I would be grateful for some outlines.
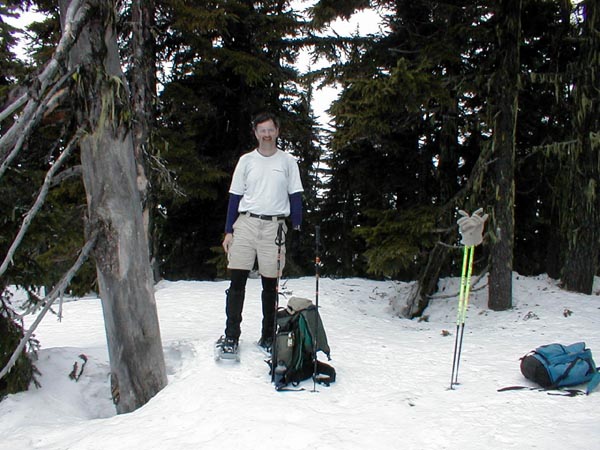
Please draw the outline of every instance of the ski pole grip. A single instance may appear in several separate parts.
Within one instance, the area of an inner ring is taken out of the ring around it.
[[[279,247],[283,246],[285,241],[284,242],[283,231],[283,224],[281,221],[278,226],[275,243]]]

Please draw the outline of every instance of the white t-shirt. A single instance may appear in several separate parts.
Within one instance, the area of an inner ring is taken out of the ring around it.
[[[303,191],[298,165],[296,159],[288,153],[278,150],[271,156],[266,157],[255,150],[241,156],[234,171],[229,193],[242,196],[238,210],[240,212],[250,212],[256,214],[289,216],[290,212],[289,194]]]

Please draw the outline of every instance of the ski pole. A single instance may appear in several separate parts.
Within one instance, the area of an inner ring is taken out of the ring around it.
[[[277,314],[279,307],[279,286],[281,271],[281,259],[282,247],[285,242],[285,236],[283,230],[283,222],[279,222],[275,243],[278,247],[277,256],[277,267],[276,290],[276,295],[275,308],[273,320],[273,331],[271,347],[271,381],[274,382],[275,378],[275,368],[277,364],[276,346],[275,343],[277,332]]]
[[[458,370],[460,362],[466,315],[470,289],[470,281],[471,277],[474,251],[474,246],[465,246],[463,260],[457,317],[456,335],[455,340],[453,362],[450,388],[452,389],[453,385],[458,383]]]
[[[463,294],[463,301],[461,317],[461,322],[460,341],[458,347],[458,353],[456,361],[456,372],[454,382],[454,384],[458,384],[458,374],[462,350],[462,346],[465,327],[466,315],[468,309],[468,305],[470,293],[470,289],[472,270],[473,261],[474,255],[474,246],[469,246],[469,259],[467,271],[466,280],[465,286]]]
[[[468,261],[468,247],[465,246],[463,250],[463,259],[459,292],[459,296],[457,308],[456,330],[454,348],[452,370],[450,384],[450,390],[453,387],[454,375],[456,367],[456,361],[460,330],[461,312],[463,301],[464,290],[466,281],[466,272]]]
[[[320,250],[319,246],[320,242],[320,226],[315,226],[315,283],[316,281],[315,290],[315,297],[316,317],[315,332],[313,338],[313,361],[314,365],[313,370],[313,392],[316,392],[316,379],[318,367],[317,356],[318,347],[317,344],[318,324],[319,310],[319,289],[320,267],[321,263],[320,258]]]

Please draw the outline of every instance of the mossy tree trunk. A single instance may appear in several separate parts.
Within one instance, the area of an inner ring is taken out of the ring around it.
[[[167,381],[151,272],[136,168],[129,102],[129,93],[121,68],[115,32],[115,1],[89,1],[94,13],[88,26],[84,29],[70,55],[70,67],[80,66],[76,81],[77,85],[74,104],[78,105],[76,114],[79,125],[88,131],[80,141],[81,159],[88,206],[88,227],[100,231],[94,254],[107,338],[111,370],[112,392],[118,413],[130,412],[145,404],[166,385]],[[66,10],[71,0],[61,0],[61,12]]]
[[[512,278],[514,237],[515,161],[515,148],[516,122],[518,105],[519,67],[519,49],[521,22],[521,0],[498,0],[496,12],[497,58],[496,71],[491,82],[490,112],[493,122],[493,143],[491,174],[492,188],[495,195],[493,214],[491,225],[493,237],[490,248],[489,307],[494,310],[506,310],[512,306]]]

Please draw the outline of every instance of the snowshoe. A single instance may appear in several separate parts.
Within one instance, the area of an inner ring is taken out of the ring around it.
[[[239,344],[237,339],[222,336],[215,342],[215,360],[233,360],[240,361],[239,348]]]
[[[272,348],[273,338],[270,336],[266,337],[262,337],[257,343],[257,345],[261,351],[267,355],[271,355]]]

